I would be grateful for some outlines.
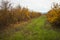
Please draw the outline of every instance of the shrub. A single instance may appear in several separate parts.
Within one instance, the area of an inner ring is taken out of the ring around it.
[[[47,19],[49,22],[50,23],[54,26],[60,26],[60,7],[57,2],[56,4],[54,4],[52,9],[48,12],[47,17]]]
[[[25,8],[21,8],[19,4],[16,8],[12,8],[10,3],[8,1],[4,1],[2,0],[1,6],[0,7],[1,7],[0,12],[0,29],[2,25],[3,28],[3,26],[7,26],[8,25],[17,23],[22,21],[26,21],[31,19],[34,18],[38,17],[42,14],[40,12],[36,12],[32,11],[34,12],[29,11],[29,9]]]

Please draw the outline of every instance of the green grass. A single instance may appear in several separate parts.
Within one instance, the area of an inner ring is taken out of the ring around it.
[[[41,17],[30,20],[32,21],[27,24],[19,27],[18,26],[15,30],[14,28],[14,31],[10,31],[10,35],[8,37],[6,33],[5,35],[2,39],[1,37],[1,40],[60,40],[60,32],[56,31],[55,31],[52,29],[47,29],[50,27],[46,28],[45,29],[46,24],[45,26],[46,18],[46,16],[41,16]],[[9,33],[9,32],[8,31],[8,33]]]

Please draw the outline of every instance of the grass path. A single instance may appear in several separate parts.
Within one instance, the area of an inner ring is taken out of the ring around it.
[[[30,20],[32,21],[27,24],[22,26],[20,26],[15,29],[12,29],[15,31],[10,31],[14,33],[10,35],[8,38],[8,35],[6,39],[6,37],[3,39],[0,40],[60,40],[60,32],[55,31],[51,29],[46,29],[45,27],[46,17],[45,16],[41,16],[41,17]],[[9,33],[9,32],[8,31],[8,33]]]

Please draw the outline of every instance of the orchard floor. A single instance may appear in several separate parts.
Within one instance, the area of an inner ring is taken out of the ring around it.
[[[48,25],[46,22],[46,16],[40,16],[40,17],[32,19],[31,21],[22,23],[23,24],[15,24],[9,28],[5,29],[4,31],[0,31],[0,40],[60,40],[60,31],[53,30],[53,29],[49,27],[51,27],[49,23]]]

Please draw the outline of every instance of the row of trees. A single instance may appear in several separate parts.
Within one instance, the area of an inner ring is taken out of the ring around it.
[[[50,23],[54,26],[59,27],[60,25],[60,5],[58,3],[54,3],[52,8],[49,12],[48,11],[47,18],[49,22]]]
[[[16,8],[12,8],[10,3],[8,1],[4,1],[2,0],[0,8],[0,26],[10,25],[9,24],[20,22],[23,21],[31,20],[30,19],[38,17],[42,14],[41,13],[32,11],[30,11],[26,8],[21,8],[20,5],[16,6]]]

